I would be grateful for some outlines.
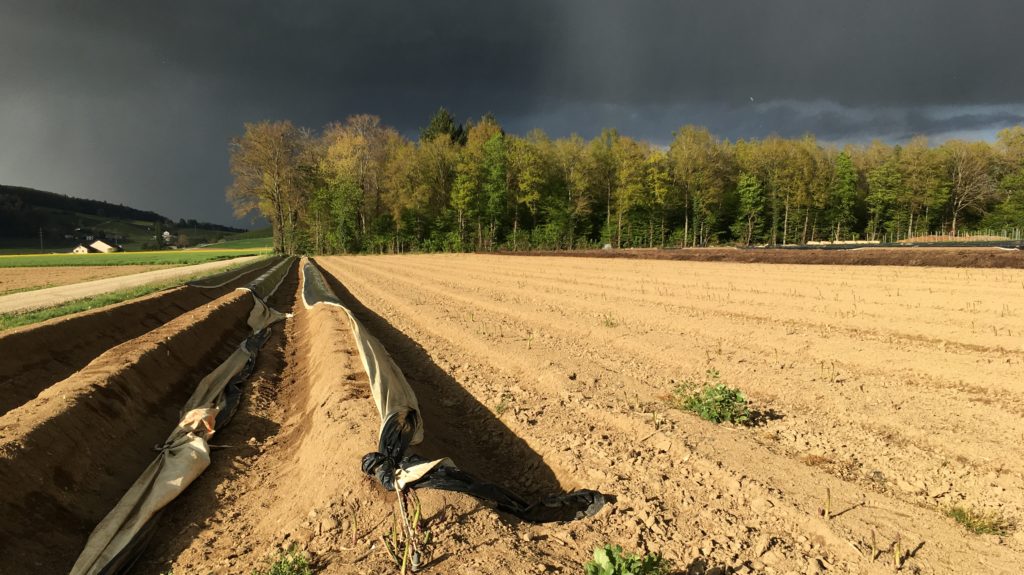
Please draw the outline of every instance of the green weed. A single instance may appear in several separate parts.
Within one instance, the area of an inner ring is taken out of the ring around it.
[[[389,533],[380,537],[386,551],[398,569],[400,575],[418,571],[430,562],[433,542],[433,535],[422,515],[422,507],[417,494],[411,488],[399,492],[396,504],[399,513],[392,514],[392,526]]]
[[[274,562],[267,569],[258,569],[252,572],[252,575],[313,575],[313,571],[310,565],[308,556],[303,552],[297,549],[294,543],[286,551],[282,551]]]
[[[237,249],[222,249],[186,250],[170,250],[147,252],[133,252],[74,254],[63,253],[55,254],[9,255],[0,256],[0,268],[11,267],[91,266],[144,265],[188,265],[252,255],[266,254],[268,250],[261,248]]]
[[[692,412],[704,419],[716,423],[729,422],[737,424],[748,424],[752,418],[746,399],[740,390],[729,387],[719,381],[719,373],[713,369],[709,369],[706,373],[705,380],[701,385],[689,379],[674,388],[673,393],[674,404],[677,408]]]
[[[621,546],[615,545],[606,545],[602,548],[595,548],[593,555],[593,559],[584,564],[584,575],[666,575],[670,567],[669,563],[657,553],[652,553],[642,556],[631,554],[624,554]]]
[[[992,512],[982,512],[958,506],[953,506],[946,511],[946,515],[952,518],[972,533],[981,535],[988,534],[1003,536],[1008,536],[1017,527],[1013,520]]]

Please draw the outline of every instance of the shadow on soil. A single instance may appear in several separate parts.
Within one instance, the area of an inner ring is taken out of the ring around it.
[[[48,387],[68,377],[111,348],[151,331],[181,315],[217,299],[256,278],[264,269],[259,267],[224,286],[215,288],[201,288],[186,286],[116,305],[26,328],[0,334],[0,345],[6,352],[0,356],[0,415],[27,403]]]
[[[696,558],[688,564],[685,568],[671,571],[672,575],[716,575],[733,572],[733,571],[721,566],[714,566],[705,559],[701,558]]]
[[[556,473],[545,463],[544,459],[465,389],[448,373],[434,362],[424,348],[360,302],[329,272],[321,267],[325,280],[344,305],[381,341],[406,377],[417,396],[425,429],[425,441],[408,450],[430,459],[449,457],[461,469],[482,481],[502,486],[531,501],[565,492]]]
[[[762,410],[755,410],[751,410],[748,426],[755,427],[764,426],[770,422],[784,419],[784,415],[772,409]]]
[[[167,573],[171,563],[189,546],[199,533],[208,528],[207,521],[223,503],[224,493],[218,493],[218,488],[242,473],[245,468],[234,463],[259,455],[265,441],[278,434],[280,427],[278,423],[254,413],[254,403],[265,404],[274,401],[278,391],[279,377],[284,370],[286,337],[284,323],[280,322],[272,327],[271,335],[259,353],[255,371],[246,386],[237,412],[229,424],[213,437],[211,445],[211,466],[192,483],[182,495],[168,506],[157,520],[154,536],[134,567],[134,572],[158,574]],[[275,294],[267,301],[271,308],[288,313],[294,308],[298,286],[298,269],[297,264],[287,275]]]

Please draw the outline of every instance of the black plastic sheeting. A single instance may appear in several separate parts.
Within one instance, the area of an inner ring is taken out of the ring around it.
[[[228,424],[237,411],[241,398],[243,384],[250,378],[255,368],[258,351],[269,338],[271,328],[267,327],[246,339],[243,344],[248,351],[252,353],[242,370],[229,380],[225,388],[226,407],[219,412],[216,418],[215,429],[221,429]],[[104,575],[120,575],[127,574],[148,545],[166,508],[166,506],[150,519],[141,529],[131,543],[112,559],[100,573]]]
[[[551,495],[531,503],[509,490],[498,485],[481,481],[454,466],[438,465],[418,480],[405,487],[430,488],[465,493],[499,510],[531,523],[566,522],[593,516],[605,505],[607,499],[600,492],[592,490],[578,490],[567,493]],[[389,420],[381,434],[378,450],[362,457],[362,469],[364,473],[377,479],[387,491],[396,490],[395,477],[397,470],[428,462],[415,454],[405,455],[405,450],[411,438],[411,433],[400,428],[401,423]],[[408,431],[412,427],[403,426]]]
[[[99,573],[103,575],[128,575],[149,544],[156,532],[156,528],[166,508],[165,506],[145,523],[129,544],[125,547],[112,559],[106,565]]]
[[[228,424],[237,411],[241,398],[243,384],[248,380],[255,368],[258,351],[269,338],[271,327],[267,327],[247,338],[243,343],[246,349],[252,353],[242,370],[230,379],[225,388],[226,407],[217,414],[214,428],[219,430]],[[164,507],[146,522],[129,544],[118,553],[99,573],[103,575],[127,575],[147,547],[154,534],[166,507]]]
[[[247,338],[243,343],[246,350],[251,354],[243,368],[229,380],[224,389],[225,399],[225,406],[216,416],[214,428],[219,430],[223,428],[229,423],[236,413],[241,400],[243,385],[251,376],[254,371],[259,351],[269,338],[272,326],[268,326]]]
[[[418,480],[406,485],[415,488],[428,488],[465,493],[501,511],[528,522],[537,523],[570,521],[589,517],[597,513],[606,503],[605,495],[593,490],[580,490],[548,496],[531,503],[506,488],[482,481],[455,467],[441,464],[435,467]],[[418,425],[419,414],[413,411],[394,414],[384,423],[379,439],[378,450],[362,457],[362,469],[364,473],[377,479],[387,491],[396,490],[396,472],[428,461],[414,454],[406,454]],[[320,302],[343,305],[327,285],[317,267],[308,261],[303,267],[303,297],[309,308]]]

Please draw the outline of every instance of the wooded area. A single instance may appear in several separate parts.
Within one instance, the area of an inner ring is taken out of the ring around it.
[[[617,247],[804,244],[813,241],[891,241],[931,234],[957,235],[973,229],[1014,235],[1024,226],[1024,126],[1002,130],[995,142],[951,140],[934,147],[922,136],[898,146],[877,141],[865,146],[822,145],[811,134],[799,139],[724,140],[697,126],[679,128],[667,149],[607,130],[589,142],[576,135],[554,140],[538,129],[522,137],[506,133],[490,115],[462,126],[442,107],[414,142],[373,116],[358,115],[315,132],[284,121],[246,124],[244,134],[232,140],[230,165],[234,180],[227,194],[239,216],[258,210],[273,225],[275,250],[285,253],[327,254],[345,252],[470,251],[591,248],[607,244]]]

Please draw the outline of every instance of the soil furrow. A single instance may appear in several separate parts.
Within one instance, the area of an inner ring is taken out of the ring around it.
[[[726,348],[716,360],[727,382],[753,382],[762,400],[777,401],[786,417],[756,432],[718,433],[741,440],[724,443],[712,433],[697,446],[699,455],[750,477],[759,453],[774,464],[769,474],[773,483],[795,481],[806,491],[792,503],[800,511],[811,514],[820,503],[820,471],[839,479],[847,475],[843,455],[852,455],[862,469],[832,489],[856,504],[864,497],[869,503],[846,514],[850,532],[866,540],[865,528],[877,517],[879,528],[895,527],[933,542],[961,538],[957,527],[942,516],[943,506],[958,502],[998,504],[1008,513],[1020,512],[1020,476],[1011,436],[1020,430],[1013,409],[985,403],[972,389],[985,380],[971,375],[972,367],[1009,377],[1016,369],[978,361],[981,352],[962,349],[951,355],[936,352],[926,358],[944,378],[922,377],[923,362],[911,363],[902,376],[892,371],[900,352],[877,344],[859,355],[843,355],[841,383],[803,357],[820,345],[813,330],[767,335],[788,327],[736,317],[708,317],[709,328],[722,334],[720,341],[665,340],[673,313],[641,294],[622,290],[614,304],[628,310],[615,336],[593,336],[598,329],[587,321],[601,307],[585,287],[575,299],[573,282],[550,279],[543,285],[515,285],[520,272],[538,274],[539,265],[509,263],[507,258],[464,256],[472,270],[427,257],[324,259],[324,265],[371,307],[420,341],[433,355],[438,348],[455,348],[444,360],[459,375],[462,358],[475,357],[465,369],[475,376],[465,385],[485,403],[496,406],[507,394],[518,397],[520,390],[545,389],[545,393],[520,407],[552,416],[549,403],[559,385],[587,398],[612,397],[606,403],[627,413],[635,390],[640,404],[655,396],[666,371],[688,372],[718,346]],[[943,573],[971,557],[983,540],[973,539],[928,560],[923,551],[920,564]],[[988,553],[996,567],[1021,549],[1018,534]],[[531,342],[503,335],[501,326],[519,330],[533,328],[544,334]],[[1017,401],[1020,387],[1016,381],[985,382],[984,386],[1013,390],[1003,400]],[[872,469],[885,468],[887,484],[878,490],[869,481]],[[523,437],[531,444],[540,444],[536,423]],[[778,357],[765,357],[766,343],[775,337]],[[615,374],[586,363],[588,357],[620,372]],[[985,458],[993,458],[990,471],[979,471]],[[499,290],[509,294],[505,303],[492,298]],[[555,459],[554,464],[573,470],[576,462],[562,463]],[[519,381],[512,392],[503,377]],[[638,418],[657,418],[659,413],[639,413]],[[599,261],[589,273],[605,273]],[[835,531],[844,534],[843,521],[836,521]],[[590,377],[609,380],[586,386]],[[504,372],[501,377],[484,375],[488,370]],[[853,335],[845,336],[850,343],[863,346]],[[616,391],[625,391],[630,399],[618,399]],[[984,353],[998,356],[1001,351],[991,348]],[[961,418],[950,422],[947,410]],[[717,458],[719,452],[740,455]],[[878,401],[891,407],[878,411]],[[775,286],[770,275],[762,283]],[[817,315],[805,319],[812,326]],[[1010,300],[1018,308],[1024,301]]]
[[[179,409],[201,378],[223,361],[246,336],[246,320],[252,307],[252,295],[238,290],[185,314],[146,334],[112,348],[63,381],[50,386],[37,397],[0,417],[0,514],[0,541],[4,547],[0,557],[0,572],[17,572],[25,567],[39,573],[67,573],[94,526],[104,517],[154,457],[153,447],[162,443],[180,418]]]
[[[556,339],[558,348],[571,350],[580,334],[586,334],[585,340],[575,345],[588,348],[584,353],[591,359],[600,359],[607,365],[614,365],[616,356],[645,357],[644,369],[632,374],[638,382],[653,382],[653,392],[671,378],[695,371],[694,365],[679,371],[679,361],[694,363],[696,357],[703,368],[716,366],[735,380],[746,379],[760,371],[772,374],[770,394],[787,396],[785,405],[775,405],[791,414],[814,412],[820,402],[811,397],[802,402],[796,392],[808,382],[825,378],[843,402],[842,407],[832,418],[842,418],[850,411],[859,412],[859,405],[872,400],[870,396],[846,389],[853,383],[883,388],[886,398],[891,396],[889,376],[893,370],[864,370],[855,363],[866,364],[885,351],[881,348],[845,355],[844,359],[856,365],[839,365],[846,379],[850,373],[857,373],[856,381],[845,385],[835,383],[837,366],[828,359],[839,354],[808,347],[803,356],[817,357],[817,361],[790,362],[780,371],[778,362],[759,360],[772,355],[773,348],[764,349],[759,341],[730,341],[730,334],[743,333],[743,324],[728,326],[720,335],[702,326],[688,338],[675,337],[679,330],[694,331],[684,325],[658,326],[654,331],[623,339],[612,329],[595,329],[587,322],[602,315],[600,307],[581,313],[565,313],[582,305],[582,299],[564,301],[556,322],[548,321],[554,314],[528,311],[529,306],[501,307],[484,297],[474,296],[473,290],[449,290],[429,288],[427,278],[406,279],[390,277],[381,281],[402,283],[413,297],[424,291],[445,299],[445,310],[450,317],[455,310],[461,310],[463,316],[472,318],[472,329],[496,345],[522,343],[507,341],[502,332],[485,332],[481,326],[512,326],[518,333],[531,333],[539,326],[545,340]],[[902,419],[913,423],[903,429],[909,439],[926,443],[934,448],[953,446],[951,457],[972,457],[978,453],[1006,453],[1010,469],[1019,470],[1011,456],[1015,434],[1024,430],[1013,407],[1020,403],[1020,397],[1012,396],[995,406],[996,411],[984,422],[964,422],[978,428],[968,435],[978,443],[968,444],[935,434],[948,427],[949,420],[944,410],[958,411],[954,406],[968,407],[979,401],[977,397],[953,391],[937,397],[925,396],[902,407]],[[388,273],[349,263],[362,277],[379,277]],[[758,339],[765,341],[777,341],[787,335],[775,327],[775,335]],[[914,384],[921,375],[910,372],[900,382]],[[602,350],[608,346],[619,350],[610,358],[603,358]],[[728,363],[742,363],[739,373],[729,373]],[[928,425],[928,433],[914,434],[921,425]],[[982,433],[993,425],[1000,433]],[[722,346],[735,351],[723,357]],[[694,353],[693,347],[704,347],[704,353]],[[782,393],[787,387],[792,388],[793,394]],[[836,432],[829,431],[822,436],[833,436]],[[546,341],[538,341],[538,345],[551,345]],[[992,392],[983,401],[992,401]],[[706,338],[716,342],[709,347]],[[948,369],[948,360],[941,368]]]
[[[118,304],[55,319],[38,324],[0,334],[0,411],[1,415],[32,399],[49,386],[69,376],[112,347],[140,336],[165,324],[179,316],[217,299],[257,277],[264,269],[257,269],[222,287],[206,289],[184,286]]]

